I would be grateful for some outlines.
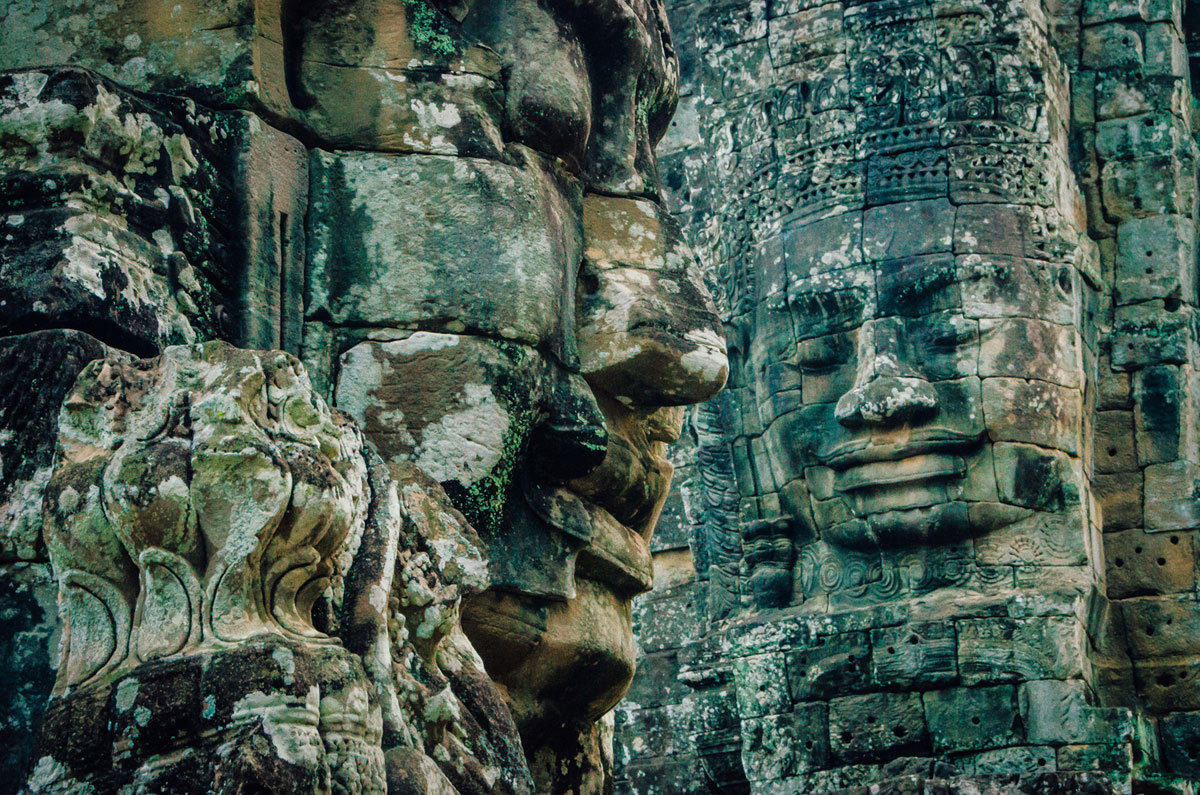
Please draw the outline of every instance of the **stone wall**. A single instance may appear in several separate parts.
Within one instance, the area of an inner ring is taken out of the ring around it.
[[[639,672],[618,717],[618,752],[626,792],[823,792],[893,780],[897,792],[924,776],[957,793],[993,776],[1024,776],[1021,792],[1090,791],[1089,771],[1106,773],[1119,792],[1142,780],[1186,782],[1200,777],[1194,754],[1197,644],[1189,628],[1196,619],[1197,448],[1195,158],[1186,10],[1180,3],[876,2],[692,2],[670,6],[684,72],[681,108],[659,152],[673,207],[717,284],[732,363],[728,390],[693,415],[694,472],[685,496],[695,576],[665,582],[638,602]]]

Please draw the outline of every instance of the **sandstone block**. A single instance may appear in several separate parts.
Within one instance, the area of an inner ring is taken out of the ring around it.
[[[832,696],[868,690],[871,686],[872,650],[865,633],[844,633],[816,638],[813,642],[789,651],[787,658],[787,670],[792,697],[798,701],[826,699]]]
[[[1131,657],[1136,660],[1142,660],[1166,657],[1195,655],[1196,651],[1196,638],[1200,632],[1200,604],[1188,595],[1129,598],[1116,603],[1126,624]]]
[[[1143,519],[1143,474],[1140,470],[1109,475],[1096,475],[1092,482],[1102,510],[1103,528],[1106,532],[1141,526]]]
[[[1194,253],[1195,246],[1191,232],[1190,221],[1186,216],[1170,214],[1170,208],[1159,210],[1147,209],[1160,214],[1144,218],[1132,218],[1121,222],[1118,227],[1118,239],[1116,283],[1118,302],[1123,304],[1173,296],[1183,301],[1194,302],[1196,297]]]
[[[745,718],[781,713],[789,710],[792,702],[789,690],[785,659],[781,653],[771,653],[738,658],[733,663],[734,679],[739,715]]]
[[[1078,680],[1033,680],[1021,685],[1019,694],[1021,715],[1025,723],[1027,739],[1032,743],[1063,744],[1101,743],[1116,744],[1126,742],[1133,730],[1129,710],[1094,706],[1085,684]]]
[[[885,628],[872,631],[872,679],[878,686],[888,689],[900,688],[922,690],[957,679],[957,648],[953,625],[948,623],[927,623]]]
[[[1188,461],[1177,461],[1172,463],[1154,464],[1145,469],[1145,525],[1148,532],[1184,530],[1200,527],[1200,475],[1197,471],[1197,465]]]
[[[941,753],[959,751],[977,751],[1017,744],[1022,738],[1021,725],[1016,702],[1016,688],[1012,686],[958,688],[931,691],[923,695],[926,719],[935,752]]]
[[[833,699],[830,703],[829,724],[831,753],[842,764],[900,755],[907,751],[928,747],[929,738],[919,693],[880,693]]]
[[[1082,659],[1083,639],[1081,629],[1073,617],[1047,616],[1023,619],[989,618],[956,621],[959,672],[963,682],[969,684],[1011,681],[1027,681],[1050,678],[1066,678],[1079,673]]]
[[[1192,590],[1196,580],[1194,532],[1178,532],[1147,533],[1137,529],[1125,531],[1105,534],[1104,541],[1108,591],[1109,599],[1122,599],[1134,596],[1171,594]]]
[[[822,768],[827,765],[829,752],[827,716],[828,708],[825,704],[797,704],[794,712],[744,720],[742,726],[742,760],[748,781],[771,781]]]

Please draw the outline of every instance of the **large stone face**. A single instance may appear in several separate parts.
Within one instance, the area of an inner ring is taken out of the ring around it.
[[[714,279],[730,348],[730,388],[692,416],[697,489],[684,493],[694,573],[648,595],[636,612],[647,680],[631,692],[644,693],[673,666],[677,681],[655,698],[635,698],[619,709],[618,750],[627,792],[955,791],[1011,791],[1100,786],[1075,771],[1104,771],[1117,789],[1188,777],[1185,748],[1194,704],[1184,693],[1200,646],[1184,640],[1196,584],[1189,546],[1197,529],[1195,369],[1195,153],[1182,5],[891,2],[777,3],[702,0],[669,4],[683,64],[681,114],[659,150],[671,205]]]

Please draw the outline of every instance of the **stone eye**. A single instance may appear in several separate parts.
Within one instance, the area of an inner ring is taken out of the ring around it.
[[[826,348],[820,350],[801,351],[797,363],[801,372],[806,375],[822,375],[828,373],[844,362],[845,357],[837,355],[837,351]]]
[[[976,331],[974,327],[970,326],[957,327],[953,326],[948,326],[931,330],[927,338],[927,342],[930,347],[941,349],[954,349],[975,341],[976,337]]]

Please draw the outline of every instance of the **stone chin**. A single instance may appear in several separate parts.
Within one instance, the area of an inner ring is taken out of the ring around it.
[[[566,599],[497,587],[465,602],[463,624],[479,651],[488,670],[506,692],[515,720],[526,738],[570,724],[589,725],[610,710],[622,698],[632,679],[636,654],[631,617],[631,600],[652,586],[651,557],[648,540],[670,483],[670,465],[664,460],[647,454],[641,463],[653,466],[654,477],[625,478],[622,488],[614,488],[617,475],[602,464],[595,473],[572,484],[525,497],[543,520],[545,532],[589,537],[575,557],[571,576],[572,592]],[[607,498],[636,490],[642,498],[620,509],[601,506],[600,499],[580,496],[602,484]]]

